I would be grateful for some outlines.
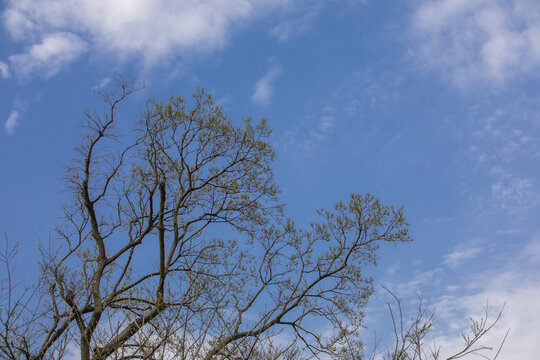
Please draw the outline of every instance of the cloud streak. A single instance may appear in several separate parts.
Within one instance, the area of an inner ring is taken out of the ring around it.
[[[456,268],[462,264],[465,261],[475,258],[481,251],[481,249],[473,247],[474,248],[457,249],[451,253],[446,255],[443,264],[452,268]]]
[[[111,79],[109,78],[103,78],[105,79],[101,79],[92,89],[93,91],[97,91],[98,90],[106,87],[111,81]]]
[[[8,134],[9,135],[13,135],[15,131],[16,126],[17,126],[20,115],[18,111],[14,110],[12,110],[4,126],[5,130]]]
[[[255,104],[261,106],[267,106],[270,102],[273,94],[273,90],[274,82],[282,73],[282,68],[274,64],[264,76],[257,81],[254,87],[254,92],[251,97],[251,101]]]
[[[7,63],[0,61],[0,77],[3,79],[7,79],[11,77],[11,75],[9,71],[9,67]]]

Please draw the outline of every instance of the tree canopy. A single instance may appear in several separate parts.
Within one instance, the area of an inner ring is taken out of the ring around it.
[[[73,199],[64,208],[63,222],[57,227],[55,240],[42,250],[40,283],[34,288],[18,294],[10,284],[2,287],[0,354],[7,359],[59,359],[74,351],[83,359],[285,359],[318,357],[324,354],[336,358],[363,353],[358,331],[363,324],[363,310],[373,290],[373,279],[365,273],[368,266],[376,262],[377,250],[382,243],[399,243],[411,240],[402,210],[386,205],[370,194],[353,194],[330,209],[317,210],[317,219],[306,229],[299,228],[285,214],[271,168],[275,153],[269,142],[271,131],[265,119],[256,122],[249,118],[236,125],[203,89],[196,89],[190,102],[180,96],[171,97],[168,102],[149,100],[130,133],[122,134],[116,120],[119,108],[136,89],[132,83],[121,81],[113,92],[101,92],[107,111],[87,110],[82,128],[83,135],[76,151],[77,157],[66,173],[66,186]],[[9,273],[13,254],[8,249],[3,259]]]

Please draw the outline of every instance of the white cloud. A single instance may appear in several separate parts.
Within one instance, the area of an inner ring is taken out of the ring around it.
[[[494,272],[484,273],[470,280],[476,287],[474,294],[465,296],[457,294],[442,297],[434,303],[439,324],[439,332],[432,339],[441,349],[441,358],[445,358],[457,349],[463,348],[463,340],[460,335],[459,331],[466,331],[469,324],[468,317],[478,318],[482,313],[481,305],[487,302],[494,308],[490,315],[492,321],[496,315],[496,309],[506,303],[502,316],[498,324],[483,338],[482,344],[492,347],[496,349],[504,337],[507,330],[511,329],[498,359],[515,359],[532,360],[537,359],[537,336],[540,332],[540,324],[535,320],[540,318],[540,308],[537,304],[540,294],[540,280],[534,278],[524,269],[516,267]]]
[[[7,63],[0,61],[0,77],[4,79],[6,79],[10,78],[11,74],[9,72],[9,67]]]
[[[199,54],[204,54],[223,48],[234,33],[245,29],[254,23],[269,26],[271,34],[281,41],[297,36],[310,30],[312,22],[329,2],[328,0],[206,0],[202,1],[186,0],[41,0],[8,0],[1,17],[5,29],[15,41],[32,49],[44,39],[58,33],[69,34],[84,43],[93,56],[111,56],[119,60],[140,60],[145,67],[173,60],[178,57],[185,58]],[[366,0],[340,0],[351,8],[364,4]],[[73,62],[82,52],[75,54],[65,54],[68,58],[63,63]]]
[[[530,0],[437,0],[435,1],[423,1],[413,16],[412,27],[418,43],[416,57],[426,67],[449,76],[455,85],[462,86],[478,81],[493,84],[503,84],[508,80],[520,74],[535,74],[540,67],[540,3]]]
[[[274,65],[269,70],[262,78],[257,81],[254,87],[254,92],[251,97],[252,102],[260,106],[267,106],[270,102],[271,98],[273,94],[273,83],[282,72],[282,68]]]
[[[20,116],[18,111],[14,110],[12,110],[6,122],[5,123],[4,127],[6,131],[9,135],[13,135],[16,127],[18,123],[18,120]]]
[[[452,268],[456,268],[465,261],[475,258],[481,251],[481,249],[477,247],[472,248],[456,249],[451,253],[446,255],[443,264]]]
[[[111,81],[111,79],[109,78],[103,78],[105,79],[101,79],[92,89],[95,91],[102,88],[106,87]]]
[[[398,261],[388,268],[385,273],[387,274],[385,275],[391,276],[395,274],[400,268],[401,267],[401,263]]]
[[[538,238],[534,237],[525,247],[528,251],[506,254],[506,264],[474,275],[467,281],[470,291],[470,295],[457,294],[442,298],[433,305],[437,308],[445,311],[438,311],[441,321],[451,320],[456,321],[460,314],[477,314],[481,304],[488,302],[494,306],[499,307],[506,303],[500,322],[486,337],[486,343],[495,347],[503,338],[509,328],[510,332],[502,350],[499,359],[517,359],[532,360],[537,358],[537,335],[540,331],[540,324],[534,320],[540,318],[540,307],[537,306],[537,302],[540,297],[540,284],[539,269],[536,263],[538,253],[530,250],[538,248]],[[458,335],[451,337],[447,334],[441,337],[456,345],[462,341]]]
[[[475,256],[467,256],[468,251],[463,246],[462,251],[454,251],[446,256],[445,259],[459,259],[463,276],[456,276],[455,272],[449,276],[440,267],[417,273],[411,281],[402,281],[393,275],[384,283],[403,300],[404,319],[410,319],[409,315],[414,316],[418,306],[417,291],[425,290],[423,299],[435,312],[435,325],[431,334],[423,343],[440,347],[440,358],[445,359],[463,349],[463,339],[460,334],[470,332],[470,318],[477,319],[483,315],[483,306],[487,304],[491,309],[487,323],[494,321],[503,304],[504,310],[500,319],[494,328],[487,333],[479,344],[489,346],[496,350],[483,354],[493,357],[508,329],[510,331],[499,356],[500,360],[512,359],[537,360],[537,338],[540,331],[540,324],[536,319],[540,318],[540,308],[537,303],[540,296],[540,270],[538,261],[540,252],[540,239],[537,234],[524,246],[517,246],[503,249],[500,244],[492,243],[491,252],[487,252],[478,259],[478,248],[471,248]],[[371,309],[376,326],[380,327],[388,317],[387,309],[380,307]],[[385,293],[378,291],[375,295],[376,304],[384,304]],[[383,341],[392,341],[385,337]]]
[[[186,0],[181,1],[161,0],[75,0],[67,2],[63,0],[11,0],[2,15],[4,27],[15,41],[31,44],[31,50],[36,46],[36,40],[49,38],[53,34],[63,34],[86,44],[93,54],[112,55],[120,59],[140,58],[145,65],[150,65],[172,56],[188,56],[192,54],[209,52],[223,47],[234,32],[249,25],[257,19],[270,16],[280,11],[302,13],[315,5],[311,2],[302,2],[297,7],[294,0],[233,0],[229,1],[215,0],[198,1]],[[74,53],[59,53],[57,57],[68,56],[64,63],[70,63],[83,52],[79,51]]]
[[[12,67],[15,73],[24,78],[38,74],[46,78],[54,76],[67,65],[76,60],[79,56],[85,52],[86,48],[86,43],[74,34],[61,32],[47,35],[42,39],[41,43],[32,45],[25,53],[11,56],[9,58]]]

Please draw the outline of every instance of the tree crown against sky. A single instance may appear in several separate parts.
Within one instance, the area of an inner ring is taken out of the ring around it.
[[[375,196],[352,194],[347,202],[337,202],[332,210],[318,210],[319,220],[305,230],[296,227],[291,219],[285,218],[271,168],[274,152],[267,140],[271,132],[265,120],[255,122],[248,118],[236,126],[201,88],[194,92],[191,104],[178,95],[165,103],[150,99],[132,135],[121,135],[116,125],[118,109],[136,89],[129,82],[119,81],[117,90],[101,93],[108,110],[103,113],[88,109],[82,128],[83,134],[73,165],[67,170],[66,181],[73,200],[64,207],[64,221],[57,229],[57,239],[42,253],[40,282],[31,299],[11,302],[11,288],[4,288],[7,312],[2,312],[1,351],[6,358],[61,358],[68,349],[77,348],[82,359],[134,358],[226,359],[249,349],[273,349],[282,355],[297,351],[306,356],[340,353],[346,341],[348,351],[361,352],[361,343],[357,336],[363,320],[363,310],[372,292],[372,278],[365,274],[367,265],[376,263],[376,252],[382,242],[397,243],[411,240],[402,210],[384,205]]]
[[[502,339],[506,328],[512,328],[501,357],[536,360],[539,323],[528,321],[540,315],[535,299],[540,298],[540,200],[539,133],[540,3],[535,0],[427,0],[392,2],[369,0],[246,0],[234,1],[144,0],[129,2],[101,0],[6,0],[0,8],[0,102],[2,125],[0,137],[0,231],[7,231],[11,241],[20,240],[18,274],[25,280],[38,272],[36,238],[45,242],[67,196],[59,179],[80,133],[76,126],[81,110],[97,98],[90,96],[92,88],[110,89],[113,70],[137,75],[148,86],[134,97],[166,99],[169,94],[189,94],[195,86],[202,85],[215,95],[215,101],[235,120],[246,114],[271,119],[273,147],[279,155],[273,163],[274,174],[290,216],[303,226],[312,221],[312,210],[322,205],[330,209],[335,199],[345,199],[349,193],[369,190],[391,203],[405,204],[415,242],[407,246],[382,248],[378,266],[373,272],[377,280],[403,298],[414,302],[416,290],[422,292],[427,302],[444,311],[438,311],[438,343],[460,345],[461,339],[452,326],[466,328],[468,315],[477,314],[486,298],[495,306],[507,302],[495,339]],[[375,328],[387,315],[387,310],[376,306],[383,301],[377,291],[366,318]],[[121,115],[133,113],[125,103]]]

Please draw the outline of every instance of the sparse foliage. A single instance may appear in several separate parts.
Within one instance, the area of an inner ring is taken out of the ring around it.
[[[131,134],[120,134],[118,123],[118,109],[136,89],[132,84],[121,80],[116,91],[101,94],[107,107],[107,112],[87,111],[77,158],[67,172],[67,185],[73,196],[64,209],[64,221],[57,229],[57,240],[42,252],[40,283],[32,292],[24,292],[14,300],[12,283],[2,287],[2,300],[0,352],[6,359],[58,359],[75,350],[82,359],[302,359],[320,355],[340,356],[345,340],[348,347],[360,351],[362,344],[356,336],[363,319],[362,310],[372,292],[372,279],[364,274],[364,268],[376,261],[376,252],[381,244],[409,241],[408,226],[401,210],[382,204],[375,196],[352,194],[347,202],[338,202],[332,210],[318,210],[319,221],[302,230],[284,216],[271,168],[274,152],[268,141],[270,130],[264,119],[258,123],[246,118],[240,126],[234,124],[202,89],[197,89],[190,103],[180,96],[171,98],[167,104],[151,99]],[[9,250],[3,261],[8,267],[12,258]]]

